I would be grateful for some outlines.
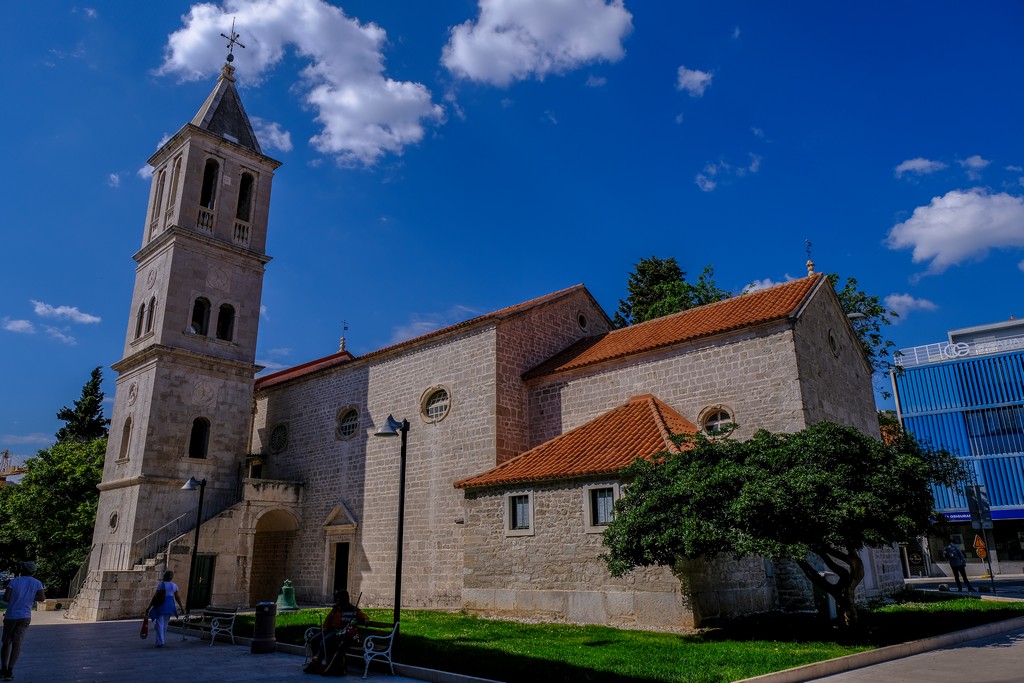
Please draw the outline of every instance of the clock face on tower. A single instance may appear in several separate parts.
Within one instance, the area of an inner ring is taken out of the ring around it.
[[[227,273],[223,268],[215,266],[210,269],[208,273],[207,284],[211,289],[227,292],[230,287],[230,279]]]

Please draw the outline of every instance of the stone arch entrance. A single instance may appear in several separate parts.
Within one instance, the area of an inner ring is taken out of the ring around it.
[[[293,546],[299,525],[298,519],[290,512],[283,510],[270,510],[260,516],[256,524],[252,552],[249,598],[250,606],[265,601],[275,601],[286,578]]]

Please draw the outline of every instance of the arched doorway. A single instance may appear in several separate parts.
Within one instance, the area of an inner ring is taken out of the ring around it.
[[[250,606],[265,601],[275,601],[286,578],[294,541],[299,525],[298,521],[292,513],[284,510],[271,510],[262,515],[257,522],[255,530],[249,587],[249,600]]]

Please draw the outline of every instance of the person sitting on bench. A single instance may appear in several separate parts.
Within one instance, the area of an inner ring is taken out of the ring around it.
[[[310,642],[313,658],[303,671],[307,673],[322,673],[327,667],[339,669],[339,673],[345,672],[345,649],[358,641],[357,625],[365,625],[369,621],[368,617],[350,602],[348,591],[340,590],[335,592],[335,603],[323,622],[321,630]],[[341,660],[334,667],[330,667],[337,654]]]

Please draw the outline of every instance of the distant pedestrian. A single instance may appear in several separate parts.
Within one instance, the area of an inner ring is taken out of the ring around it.
[[[950,537],[950,541],[943,551],[944,557],[949,561],[951,569],[953,573],[958,592],[962,592],[961,583],[961,576],[966,585],[969,593],[974,591],[967,577],[966,570],[966,558],[961,548]]]
[[[164,599],[157,604],[153,604],[148,615],[153,619],[155,635],[155,644],[158,648],[164,646],[167,626],[171,618],[178,615],[175,603],[184,611],[178,592],[178,587],[173,581],[173,571],[166,571],[163,576],[163,580],[158,584],[154,596],[154,602],[158,598],[162,589]]]
[[[9,582],[4,593],[4,599],[8,604],[3,624],[2,645],[2,661],[0,661],[0,672],[4,681],[12,681],[14,677],[13,670],[30,622],[33,602],[45,601],[45,586],[33,576],[36,570],[35,562],[25,561],[21,564],[22,574]]]

